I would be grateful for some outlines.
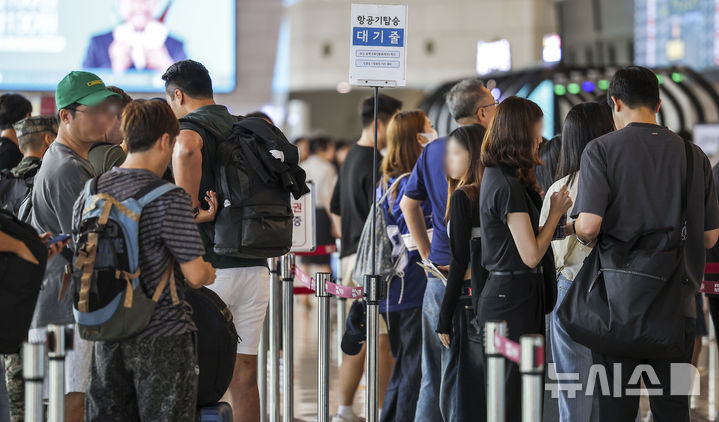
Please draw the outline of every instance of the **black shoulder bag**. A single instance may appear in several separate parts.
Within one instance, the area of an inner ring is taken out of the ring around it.
[[[558,309],[557,315],[571,337],[595,352],[615,356],[649,359],[670,359],[682,357],[688,352],[685,340],[684,304],[689,292],[688,280],[684,257],[687,234],[687,199],[693,176],[693,154],[691,145],[685,141],[686,164],[686,185],[681,190],[681,219],[678,226],[639,234],[629,241],[621,241],[604,234],[600,235],[598,244],[586,259]]]

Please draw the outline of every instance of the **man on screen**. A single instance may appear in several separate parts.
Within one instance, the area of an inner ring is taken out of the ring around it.
[[[129,69],[144,70],[164,70],[177,61],[186,59],[183,42],[169,35],[168,30],[164,23],[171,2],[167,4],[159,18],[155,17],[158,6],[158,0],[118,0],[118,8],[123,21],[111,31],[91,38],[83,64],[83,68],[110,68],[116,73],[123,73]]]

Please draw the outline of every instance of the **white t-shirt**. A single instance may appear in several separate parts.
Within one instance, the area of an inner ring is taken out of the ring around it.
[[[561,240],[553,240],[552,244],[557,272],[569,280],[573,280],[582,266],[585,259],[593,248],[581,245],[577,240],[576,236],[571,235]],[[551,202],[550,199],[553,193],[558,192],[567,182],[570,176],[566,176],[550,186],[545,195],[539,221],[540,227],[545,224],[549,215],[550,206]],[[576,201],[579,173],[577,173],[572,183],[568,188],[572,201]],[[574,220],[568,217],[567,223]]]
[[[334,165],[316,155],[312,155],[299,165],[306,171],[307,180],[315,182],[315,193],[316,207],[323,208],[329,213],[329,205],[336,181],[337,175]]]

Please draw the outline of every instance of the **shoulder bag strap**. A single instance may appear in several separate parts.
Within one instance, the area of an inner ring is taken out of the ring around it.
[[[686,182],[682,189],[681,219],[680,223],[682,226],[681,238],[683,243],[687,238],[687,222],[688,196],[693,181],[694,165],[694,160],[692,146],[688,141],[684,140],[685,153],[686,157]]]

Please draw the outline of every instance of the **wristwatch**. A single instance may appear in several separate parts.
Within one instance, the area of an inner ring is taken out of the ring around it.
[[[193,217],[196,218],[199,214],[199,206],[192,209],[192,211]]]

